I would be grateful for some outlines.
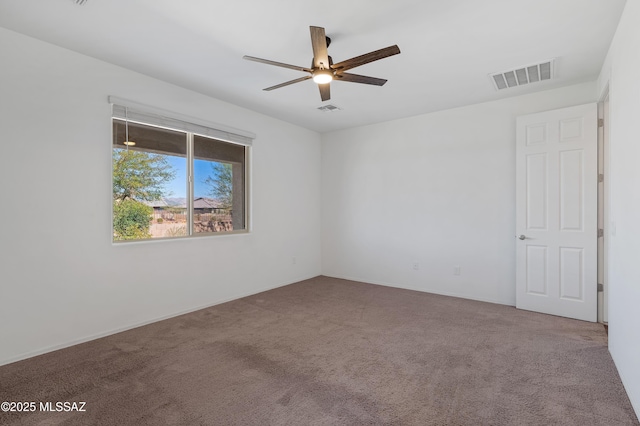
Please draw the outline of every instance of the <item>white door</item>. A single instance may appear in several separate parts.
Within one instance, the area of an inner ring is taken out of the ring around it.
[[[578,106],[517,117],[516,180],[516,308],[596,322],[597,313],[597,103]]]

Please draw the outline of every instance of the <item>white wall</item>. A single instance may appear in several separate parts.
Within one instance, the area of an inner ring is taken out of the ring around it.
[[[515,305],[515,116],[596,101],[595,84],[589,83],[362,127],[325,134],[322,138],[322,247],[323,274],[333,276],[511,305]],[[461,266],[461,275],[454,275],[455,265]],[[418,262],[418,270],[413,269],[414,262]]]
[[[224,301],[318,275],[320,270],[320,136],[316,133],[0,28],[0,227],[0,364],[192,309]],[[163,109],[257,133],[252,155],[252,208],[253,230],[251,234],[168,241],[114,245],[111,241],[111,136],[109,94]]]
[[[610,189],[610,221],[607,234],[609,241],[609,265],[607,281],[609,288],[609,348],[631,401],[640,417],[640,268],[639,263],[640,253],[640,132],[637,127],[640,120],[640,22],[640,2],[628,0],[598,83],[600,93],[609,83],[610,109],[610,157],[608,166],[610,171],[608,178]]]

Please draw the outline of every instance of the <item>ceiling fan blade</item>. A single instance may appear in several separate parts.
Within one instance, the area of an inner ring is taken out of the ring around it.
[[[396,44],[385,48],[352,58],[338,63],[333,65],[331,69],[337,70],[338,72],[347,70],[375,61],[391,56],[401,53],[399,48]]]
[[[335,78],[338,81],[342,81],[358,83],[380,86],[384,85],[387,81],[386,79],[383,79],[354,74],[346,73],[336,73]]]
[[[330,99],[330,83],[327,83],[323,84],[318,84],[322,101],[326,101]]]
[[[325,33],[325,29],[321,27],[310,26],[311,39],[314,57],[314,68],[320,68],[329,69],[330,67],[328,56],[326,36]]]
[[[250,56],[245,55],[243,58],[244,59],[261,63],[287,68],[295,70],[307,72],[311,73],[313,70],[311,69],[293,65],[291,65],[279,62],[268,60]]]
[[[263,89],[265,91],[269,91],[283,87],[296,83],[304,81],[313,78],[310,76],[306,76],[293,80],[289,81],[273,86]]]

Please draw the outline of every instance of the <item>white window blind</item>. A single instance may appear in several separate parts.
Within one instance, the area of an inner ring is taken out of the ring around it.
[[[203,136],[210,137],[220,140],[240,144],[246,146],[251,146],[255,135],[253,133],[210,122],[155,108],[111,96],[108,99],[112,106],[112,116],[115,118],[152,125],[169,129],[188,132]]]

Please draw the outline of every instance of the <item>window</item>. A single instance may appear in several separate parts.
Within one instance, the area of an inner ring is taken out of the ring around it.
[[[113,131],[112,154],[113,204],[113,241],[120,241],[183,237],[228,233],[247,232],[247,179],[248,137],[156,114],[114,104],[112,121]],[[226,140],[214,137],[221,134]]]

